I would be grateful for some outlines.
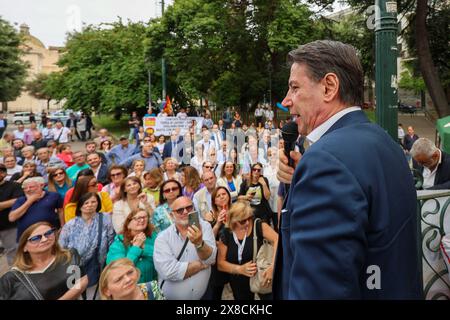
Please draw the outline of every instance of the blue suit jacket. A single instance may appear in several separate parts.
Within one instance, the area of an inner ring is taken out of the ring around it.
[[[417,245],[418,237],[416,211],[416,194],[411,173],[401,147],[377,125],[370,123],[362,111],[355,111],[347,114],[337,122],[315,143],[305,153],[296,168],[286,204],[287,211],[282,214],[280,237],[274,276],[274,291],[276,299],[422,299],[422,292]],[[367,283],[375,283],[371,277],[374,273],[369,266],[379,267],[380,289],[369,290]]]
[[[165,143],[163,150],[163,156],[162,154],[163,159],[167,158],[168,157],[172,157],[172,142],[170,139],[169,141]],[[178,147],[179,158],[182,159],[183,157],[183,137],[180,136],[177,141],[177,149]]]

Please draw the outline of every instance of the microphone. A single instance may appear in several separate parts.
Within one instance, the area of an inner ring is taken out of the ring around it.
[[[290,151],[294,151],[296,143],[299,135],[297,123],[294,121],[290,121],[283,126],[281,130],[282,137],[284,141],[284,150],[285,154],[288,158],[288,165],[294,168],[294,163],[293,159],[291,159],[290,155]]]

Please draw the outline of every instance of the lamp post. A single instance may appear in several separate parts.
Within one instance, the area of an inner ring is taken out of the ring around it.
[[[162,98],[163,100],[166,99],[166,91],[166,66],[164,56],[161,61],[162,69]],[[161,1],[162,9],[162,15],[164,14],[165,6],[165,1],[163,0]]]
[[[375,2],[376,13],[375,24],[376,46],[376,119],[378,124],[385,129],[390,136],[397,142],[398,137],[398,96],[397,73],[397,58],[398,54],[397,39],[397,1],[377,0]]]

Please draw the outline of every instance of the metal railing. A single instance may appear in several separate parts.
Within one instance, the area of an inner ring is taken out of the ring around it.
[[[419,253],[422,258],[422,273],[424,293],[424,298],[428,300],[445,299],[450,299],[450,286],[449,271],[442,255],[440,247],[442,238],[446,233],[450,231],[450,217],[448,209],[450,205],[450,190],[443,190],[435,191],[423,190],[418,192],[417,200],[418,204],[419,238],[421,241],[419,249]]]

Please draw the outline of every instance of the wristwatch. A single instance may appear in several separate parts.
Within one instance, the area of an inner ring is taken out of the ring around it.
[[[198,250],[199,250],[204,246],[204,242],[202,239],[202,243],[199,245],[194,247]]]

